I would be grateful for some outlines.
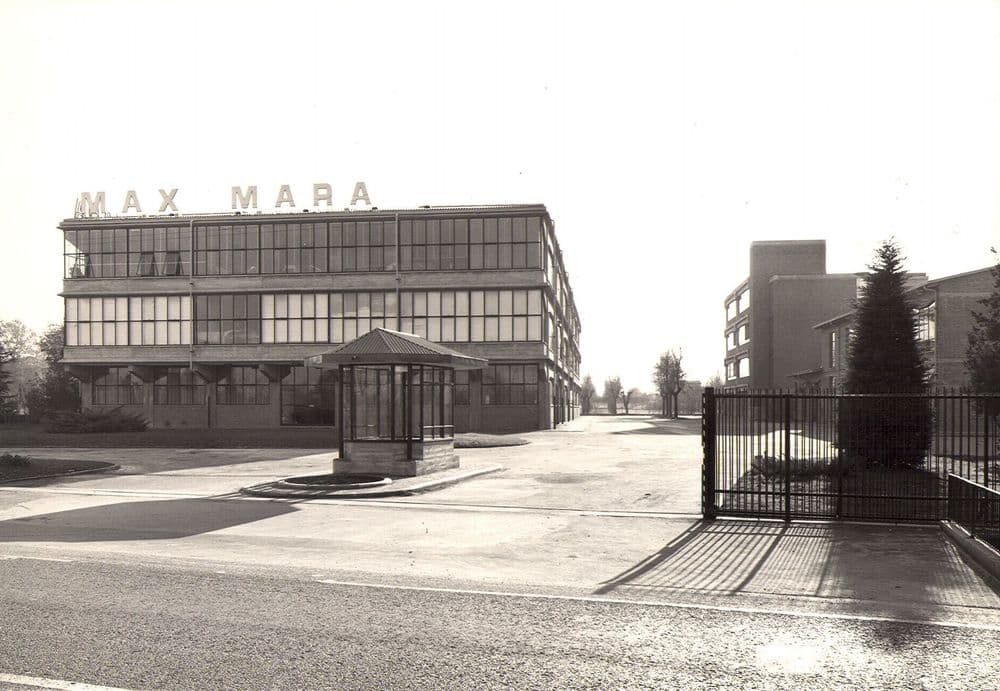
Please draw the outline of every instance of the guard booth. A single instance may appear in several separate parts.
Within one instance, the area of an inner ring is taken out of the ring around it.
[[[371,474],[398,477],[415,476],[459,466],[459,460],[454,451],[454,394],[455,370],[485,369],[488,360],[469,356],[412,334],[378,328],[327,353],[307,358],[306,366],[338,370],[337,398],[340,438],[339,457],[334,463],[334,474],[367,475]]]

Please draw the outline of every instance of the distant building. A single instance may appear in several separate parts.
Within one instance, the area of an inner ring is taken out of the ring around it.
[[[906,294],[915,311],[918,342],[930,375],[929,382],[932,386],[961,387],[968,385],[969,380],[964,361],[968,342],[967,337],[973,326],[972,313],[981,309],[980,301],[992,292],[993,280],[990,266],[981,269],[918,283],[911,277],[911,287]],[[799,382],[805,386],[835,387],[844,383],[847,369],[847,349],[853,335],[854,311],[850,310],[816,324],[814,328],[823,343],[823,352],[812,370],[799,373]]]
[[[547,428],[577,416],[579,401],[580,321],[551,218],[543,204],[355,211],[66,219],[59,226],[65,237],[65,365],[82,383],[83,406],[97,408],[123,407],[144,414],[154,427],[240,428],[338,424],[334,371],[306,367],[304,360],[379,327],[412,333],[489,361],[486,371],[457,374],[453,394],[457,431],[512,432]]]
[[[845,312],[856,297],[862,274],[826,274],[825,240],[797,240],[793,241],[759,241],[751,243],[749,275],[725,299],[726,323],[724,334],[726,341],[725,372],[726,388],[774,389],[795,387],[794,375],[815,366],[820,357],[823,337],[812,328],[818,321]]]

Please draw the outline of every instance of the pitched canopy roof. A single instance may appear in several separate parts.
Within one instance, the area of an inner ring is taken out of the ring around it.
[[[367,333],[326,353],[306,358],[305,365],[323,368],[333,368],[342,365],[390,364],[432,365],[459,369],[481,369],[486,367],[488,361],[482,358],[472,357],[415,335],[382,328],[375,328]]]

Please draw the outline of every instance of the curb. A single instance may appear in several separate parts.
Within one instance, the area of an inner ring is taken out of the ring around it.
[[[940,525],[945,536],[958,548],[961,553],[995,580],[995,585],[1000,585],[1000,554],[989,545],[974,537],[967,531],[951,521],[941,521]]]
[[[41,475],[5,480],[0,480],[0,484],[9,484],[54,478],[71,476],[91,473],[108,472],[122,469],[119,464],[108,463],[107,465],[99,467],[57,473],[45,475]]]
[[[281,480],[241,488],[239,493],[253,497],[279,499],[340,499],[379,498],[397,496],[407,496],[437,489],[469,479],[503,470],[503,466],[492,465],[472,469],[459,473],[451,473],[446,476],[405,485],[401,487],[394,486],[402,483],[396,479],[393,484],[371,489],[340,490],[336,489],[323,490],[315,488],[289,489],[281,485]]]

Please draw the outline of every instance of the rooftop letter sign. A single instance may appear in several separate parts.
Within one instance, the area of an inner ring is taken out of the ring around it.
[[[110,215],[107,210],[107,197],[105,191],[99,191],[95,193],[82,192],[75,203],[74,218],[102,217]],[[244,187],[232,186],[230,204],[232,210],[259,210],[258,201],[260,197],[257,184]],[[333,189],[329,183],[314,183],[312,189],[312,207],[333,207]],[[179,212],[175,201],[178,191],[177,187],[167,190],[160,188],[156,214]],[[279,187],[273,206],[274,210],[293,209],[297,206],[290,185],[284,184]],[[143,214],[143,208],[136,190],[128,190],[124,195],[120,215]],[[350,207],[356,206],[359,201],[363,201],[367,207],[372,207],[365,181],[355,182],[350,202]]]

